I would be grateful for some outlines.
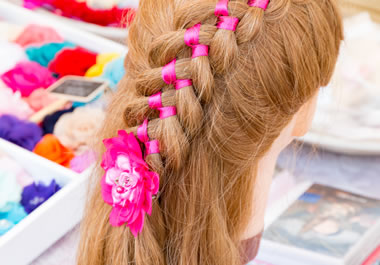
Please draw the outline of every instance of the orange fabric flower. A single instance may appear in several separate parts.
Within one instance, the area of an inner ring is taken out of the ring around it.
[[[46,134],[39,142],[35,147],[33,151],[35,153],[43,157],[59,164],[63,166],[68,167],[70,166],[70,161],[74,158],[74,154],[73,151],[67,148],[61,144],[57,137],[51,134]]]

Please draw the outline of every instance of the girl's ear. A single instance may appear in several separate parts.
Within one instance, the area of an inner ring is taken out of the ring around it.
[[[295,120],[295,124],[293,129],[292,136],[297,137],[301,137],[305,135],[309,130],[311,126],[312,121],[314,117],[315,112],[317,103],[318,93],[315,94],[310,100],[305,103],[295,115],[296,115]]]

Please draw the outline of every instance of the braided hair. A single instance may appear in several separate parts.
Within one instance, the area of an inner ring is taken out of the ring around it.
[[[268,6],[257,5],[263,1],[231,0],[141,0],[137,14],[129,30],[128,44],[129,52],[125,61],[126,74],[120,84],[109,106],[106,119],[98,139],[113,137],[119,129],[138,134],[139,129],[145,123],[149,140],[157,140],[160,152],[151,152],[141,143],[149,167],[160,175],[160,192],[153,202],[152,216],[147,216],[142,233],[136,239],[125,226],[111,227],[108,223],[108,217],[111,207],[103,202],[100,195],[99,180],[103,173],[100,167],[92,176],[89,199],[82,227],[82,236],[78,254],[78,265],[121,264],[152,265],[241,265],[241,237],[252,215],[253,204],[252,197],[258,163],[299,109],[316,94],[319,88],[329,83],[336,61],[342,36],[342,28],[340,15],[334,0],[271,0]]]

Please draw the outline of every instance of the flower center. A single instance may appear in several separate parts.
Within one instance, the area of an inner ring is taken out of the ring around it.
[[[119,193],[123,193],[127,190],[134,187],[137,183],[137,180],[128,172],[122,172],[119,177],[115,180],[116,186],[117,184],[116,191]]]

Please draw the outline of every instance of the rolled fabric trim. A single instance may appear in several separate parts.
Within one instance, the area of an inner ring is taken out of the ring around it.
[[[227,16],[229,15],[228,8],[228,2],[230,1],[226,0],[221,0],[216,4],[215,13],[214,11],[215,16]]]
[[[151,109],[157,109],[163,107],[162,102],[162,92],[159,92],[155,94],[150,96],[148,99],[148,104]]]
[[[159,108],[160,114],[160,119],[165,119],[169,117],[174,116],[177,114],[176,107],[174,106],[167,106],[169,107],[165,107]]]
[[[264,11],[266,10],[269,3],[269,0],[249,0],[248,3],[249,6],[254,7],[260,8],[264,10]]]
[[[157,154],[159,154],[160,153],[159,144],[158,140],[151,140],[153,141],[148,141],[145,143],[146,151],[146,155]]]
[[[176,80],[177,80],[176,75],[175,67],[176,59],[173,60],[162,68],[162,78],[166,84],[175,84]]]
[[[179,89],[189,86],[192,86],[192,80],[190,79],[181,79],[177,80],[175,87],[176,90],[180,90]]]
[[[200,44],[199,43],[199,35],[201,24],[199,23],[192,27],[187,29],[184,36],[184,40],[186,45],[191,47],[194,45]]]
[[[143,123],[143,124],[140,125],[137,130],[137,136],[140,141],[144,143],[149,141],[149,139],[147,131],[148,127],[148,121],[146,118]]]
[[[192,53],[192,57],[193,59],[200,56],[208,56],[209,52],[209,47],[206,45],[198,44],[193,47]]]
[[[217,24],[217,28],[222,29],[233,31],[235,31],[237,26],[239,22],[239,19],[235,17],[227,16],[220,16]]]

